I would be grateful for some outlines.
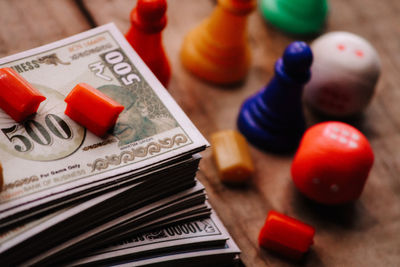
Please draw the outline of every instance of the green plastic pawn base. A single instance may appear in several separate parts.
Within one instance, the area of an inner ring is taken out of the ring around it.
[[[306,35],[317,34],[322,30],[328,11],[328,5],[327,0],[259,0],[259,8],[264,18],[271,24],[285,32],[298,35]]]

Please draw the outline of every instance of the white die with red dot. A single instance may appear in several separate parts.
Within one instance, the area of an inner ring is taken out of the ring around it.
[[[327,115],[338,117],[345,117],[354,115],[360,113],[369,103],[374,93],[381,69],[379,56],[373,46],[365,39],[357,35],[347,32],[332,32],[323,35],[315,40],[311,45],[314,57],[313,65],[311,69],[312,75],[310,82],[304,87],[304,101],[313,109]]]

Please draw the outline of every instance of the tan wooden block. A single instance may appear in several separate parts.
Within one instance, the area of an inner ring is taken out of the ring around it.
[[[244,182],[250,178],[254,172],[254,166],[246,139],[236,130],[224,130],[214,133],[211,137],[211,143],[214,157],[220,177],[223,182],[233,183]]]

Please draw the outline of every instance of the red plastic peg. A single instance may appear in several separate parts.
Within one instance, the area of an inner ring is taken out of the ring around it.
[[[298,220],[274,211],[269,211],[266,221],[260,232],[258,240],[260,246],[269,249],[287,257],[298,260],[302,257],[304,253],[308,251],[310,246],[313,244],[313,239],[315,232],[314,228]]]
[[[119,115],[122,111],[125,108],[117,102],[98,90],[84,83],[77,84],[65,99],[67,106],[65,113],[67,115],[72,119],[82,125],[95,134],[99,136],[104,136],[107,131],[114,126]]]
[[[10,68],[0,68],[0,107],[12,118],[16,121],[19,122],[23,120],[30,115],[34,114],[37,110],[41,102],[47,99],[43,95],[16,72]]]
[[[165,87],[167,87],[170,79],[171,73],[170,67],[162,42],[161,31],[165,28],[167,21],[166,14],[167,5],[166,0],[138,0],[136,7],[132,10],[130,15],[131,27],[127,33],[126,38],[131,45],[155,75]]]
[[[339,122],[325,122],[313,126],[306,131],[302,139],[292,164],[291,171],[293,180],[299,191],[309,198],[320,203],[327,204],[340,204],[356,200],[361,194],[373,163],[374,159],[373,152],[369,143],[365,136],[355,128],[345,123]]]

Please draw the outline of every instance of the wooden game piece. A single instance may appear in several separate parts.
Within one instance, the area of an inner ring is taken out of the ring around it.
[[[310,68],[312,61],[312,53],[308,45],[303,42],[292,42],[286,49],[282,58],[277,61],[275,65],[275,75],[271,80],[267,86],[244,102],[239,113],[237,124],[239,129],[249,142],[262,149],[269,150],[275,152],[287,152],[295,149],[297,146],[305,129],[305,122],[302,107],[301,98],[303,86],[310,78]]]
[[[272,210],[268,213],[266,221],[259,234],[258,241],[260,246],[266,248],[295,260],[299,260],[309,249],[309,248],[313,243],[313,239],[315,232],[314,228],[298,220],[282,214]]]
[[[191,72],[199,77],[208,81],[220,84],[229,84],[241,81],[246,75],[248,71],[250,63],[250,51],[247,39],[247,18],[249,14],[254,8],[256,4],[256,0],[218,0],[218,4],[211,15],[197,27],[188,33],[183,42],[181,50],[181,59],[184,66]]]
[[[82,125],[98,136],[104,136],[108,130],[114,126],[119,114],[123,111],[124,107],[103,93],[87,84],[83,83],[77,84],[65,99],[67,106],[65,112],[70,118]]]
[[[314,34],[319,33],[322,29],[328,13],[328,5],[327,0],[260,0],[259,5],[261,13],[267,21],[276,27],[286,32],[293,34],[299,34],[303,35],[308,34]]]
[[[166,13],[167,5],[166,0],[138,0],[136,7],[131,12],[130,16],[131,26],[126,35],[127,40],[163,85],[167,88],[171,74],[170,65],[165,52],[162,42],[162,38],[161,31],[165,28],[167,21]]]
[[[19,122],[23,121],[27,117],[35,113],[39,107],[40,103],[46,99],[44,96],[21,76],[11,68],[0,68],[0,108],[4,110],[8,115],[16,121]]]
[[[339,122],[325,122],[313,126],[306,131],[302,139],[292,164],[291,171],[294,183],[301,193],[311,199],[322,204],[340,204],[349,202],[358,199],[362,192],[374,160],[374,154],[368,141],[364,135],[355,128],[347,124]]]
[[[218,170],[219,176],[223,182],[230,183],[240,183],[248,180],[254,172],[254,165],[250,153],[248,145],[244,137],[240,133],[235,130],[224,130],[212,134],[211,138],[211,142],[213,154]]]
[[[304,98],[306,103],[315,110],[327,115],[338,117],[342,117],[351,116],[360,113],[368,104],[373,96],[375,87],[380,74],[380,62],[378,54],[369,42],[357,35],[346,32],[331,32],[320,37],[313,42],[311,46],[314,56],[314,62],[312,66],[312,77],[309,83],[305,86],[304,93]]]

